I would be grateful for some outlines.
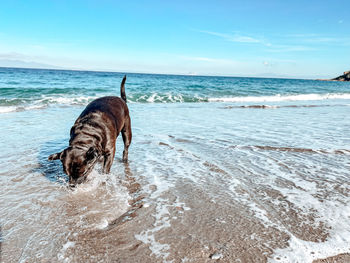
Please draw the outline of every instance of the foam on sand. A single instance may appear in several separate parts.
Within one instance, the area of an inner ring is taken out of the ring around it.
[[[245,96],[239,97],[225,97],[209,98],[208,101],[211,102],[271,102],[294,101],[317,101],[321,100],[340,99],[350,99],[350,94],[348,93],[340,93],[338,94],[311,94],[289,95],[285,95],[263,96],[251,96],[243,97]]]

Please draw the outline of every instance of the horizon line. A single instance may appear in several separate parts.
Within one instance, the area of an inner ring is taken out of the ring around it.
[[[282,79],[305,80],[327,80],[329,79],[307,78],[293,77],[279,76],[281,77],[276,76],[272,77],[254,76],[248,76],[226,75],[211,75],[197,74],[165,73],[161,73],[139,72],[117,71],[113,70],[83,69],[66,68],[62,68],[56,67],[57,68],[41,67],[20,67],[10,66],[12,67],[5,66],[1,66],[0,64],[0,68],[13,69],[18,69],[41,70],[65,71],[90,72],[110,73],[131,74],[154,75],[160,75],[164,76],[168,75],[172,76],[176,76],[199,77],[212,77],[235,78],[246,78],[269,79]]]

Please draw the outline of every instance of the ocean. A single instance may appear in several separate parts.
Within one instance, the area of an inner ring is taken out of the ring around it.
[[[350,262],[350,83],[292,79],[160,75],[144,74],[54,70],[0,68],[0,184],[1,262],[320,262]],[[70,129],[75,120],[90,101],[101,96],[120,95],[120,81],[127,74],[126,91],[132,124],[133,140],[129,149],[129,162],[125,165],[121,160],[123,146],[121,136],[117,141],[116,157],[109,175],[103,175],[98,165],[89,176],[88,181],[73,189],[69,188],[60,161],[47,162],[48,156],[67,147]]]

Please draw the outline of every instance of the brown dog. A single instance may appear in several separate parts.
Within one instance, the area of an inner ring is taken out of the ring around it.
[[[114,96],[110,96],[99,98],[93,101],[88,105],[75,122],[70,132],[69,147],[58,153],[53,154],[48,157],[48,160],[53,160],[60,159],[63,165],[63,170],[69,177],[69,183],[72,184],[80,183],[84,181],[93,168],[97,161],[103,160],[103,173],[109,173],[112,165],[115,154],[115,147],[116,139],[121,131],[124,144],[123,161],[127,163],[128,155],[128,148],[132,140],[131,123],[128,108],[126,104],[125,86],[126,76],[124,76],[121,85],[121,98]]]

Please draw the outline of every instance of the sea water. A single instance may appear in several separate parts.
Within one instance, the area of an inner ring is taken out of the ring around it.
[[[73,189],[69,188],[60,161],[49,162],[46,157],[67,147],[70,128],[85,106],[95,98],[108,95],[120,95],[120,83],[124,73],[0,68],[0,188],[1,262],[211,262],[217,260],[221,262],[307,262],[335,256],[347,258],[350,248],[350,83],[308,80],[131,74],[127,72],[126,91],[132,124],[133,138],[129,152],[129,164],[121,162],[123,146],[121,137],[117,141],[116,157],[109,176],[102,174],[98,165],[85,183]]]

